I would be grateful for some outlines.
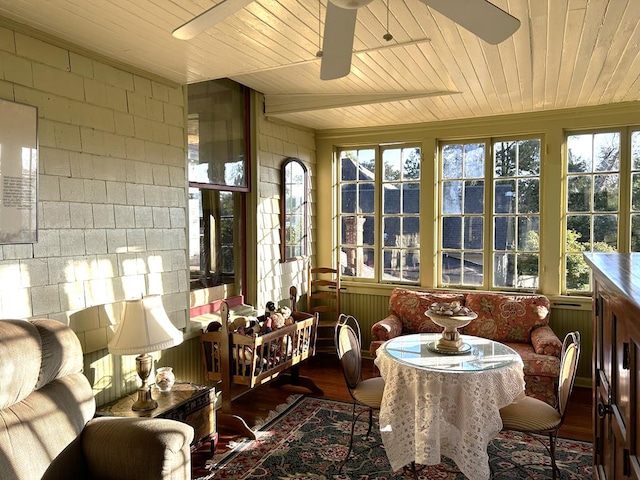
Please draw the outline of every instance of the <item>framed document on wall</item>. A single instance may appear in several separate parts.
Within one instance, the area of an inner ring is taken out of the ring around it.
[[[0,99],[0,244],[15,243],[35,243],[37,239],[37,177],[38,155],[37,130],[37,107]]]

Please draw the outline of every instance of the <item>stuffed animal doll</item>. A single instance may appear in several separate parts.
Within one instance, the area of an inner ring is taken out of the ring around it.
[[[276,308],[275,303],[269,300],[266,305],[266,310],[265,314],[266,320],[265,324],[266,326],[265,330],[267,333],[289,325],[293,323],[293,320],[291,316],[291,309],[285,306]]]

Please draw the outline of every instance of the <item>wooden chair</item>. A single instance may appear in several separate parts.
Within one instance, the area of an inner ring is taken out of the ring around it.
[[[558,468],[556,464],[556,443],[558,431],[563,423],[567,406],[573,387],[581,349],[579,332],[575,331],[567,334],[564,339],[561,356],[561,362],[557,395],[557,403],[555,408],[540,400],[528,396],[513,403],[501,409],[500,413],[503,424],[503,430],[511,430],[531,434],[547,434],[549,438],[549,447],[545,446],[550,454],[553,479],[557,479]]]
[[[384,381],[381,376],[362,380],[361,333],[358,321],[353,316],[341,314],[336,323],[334,331],[334,343],[348,390],[353,401],[353,410],[349,446],[347,455],[340,467],[339,473],[348,460],[352,450],[355,425],[361,414],[368,411],[369,419],[367,437],[370,435],[373,421],[373,411],[380,409],[384,387]],[[356,415],[357,406],[365,407]]]
[[[335,347],[332,345],[333,339],[333,333],[336,323],[341,312],[340,308],[340,284],[339,265],[337,269],[326,267],[312,267],[309,263],[307,275],[307,313],[318,314],[319,319],[318,328],[318,336],[316,340],[316,351],[328,351],[333,352]]]

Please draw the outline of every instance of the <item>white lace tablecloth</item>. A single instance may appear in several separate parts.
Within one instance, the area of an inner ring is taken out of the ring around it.
[[[447,371],[441,368],[433,370],[424,365],[418,367],[392,357],[384,348],[379,348],[375,362],[385,381],[385,388],[379,416],[381,437],[392,468],[395,472],[414,461],[418,464],[433,465],[441,463],[441,456],[445,456],[454,461],[462,473],[472,480],[488,479],[490,475],[487,448],[488,444],[502,428],[499,409],[509,404],[524,392],[523,366],[520,357],[506,366],[478,371]],[[427,342],[439,338],[439,334],[419,334],[421,341]]]

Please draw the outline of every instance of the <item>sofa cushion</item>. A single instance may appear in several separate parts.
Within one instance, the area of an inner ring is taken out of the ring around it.
[[[477,313],[478,317],[465,327],[464,333],[491,339],[502,342],[516,342],[531,343],[531,331],[535,328],[548,324],[550,303],[546,296],[538,295],[523,296],[488,293],[468,293],[466,297],[466,306]]]
[[[449,293],[433,291],[417,291],[400,288],[395,288],[392,293],[389,302],[389,313],[395,314],[402,321],[403,327],[403,334],[427,332],[438,333],[442,331],[442,328],[431,321],[425,314],[431,304],[435,302],[446,302],[459,301],[463,306],[465,301],[465,294],[457,293]]]

